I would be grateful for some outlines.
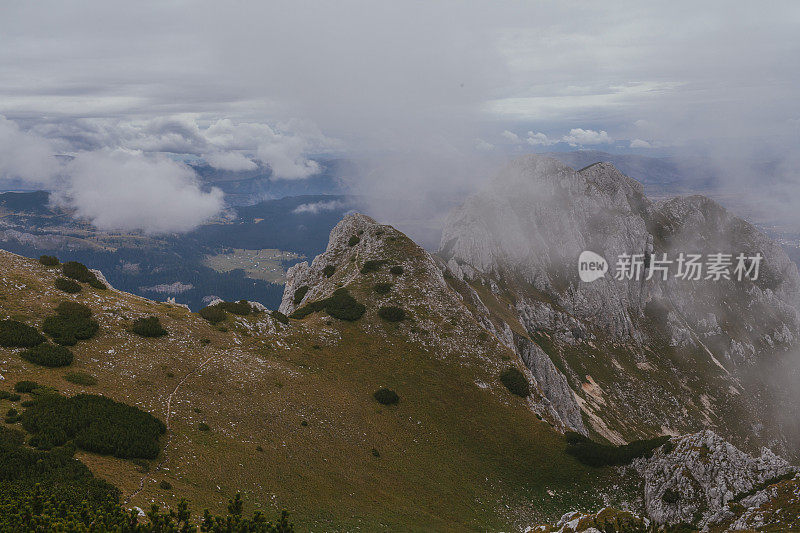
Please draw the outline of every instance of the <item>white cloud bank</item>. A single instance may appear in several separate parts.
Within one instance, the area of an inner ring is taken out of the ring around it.
[[[528,131],[526,137],[524,138],[517,134],[508,130],[504,130],[501,135],[505,140],[512,144],[518,145],[527,144],[533,146],[549,146],[561,143],[566,143],[572,146],[610,144],[615,141],[603,130],[597,131],[589,129],[573,128],[565,135],[559,138],[550,138],[546,134],[539,132]]]
[[[296,207],[292,212],[295,214],[319,214],[320,212],[336,210],[345,207],[345,203],[337,200],[330,201],[324,201],[302,204]]]

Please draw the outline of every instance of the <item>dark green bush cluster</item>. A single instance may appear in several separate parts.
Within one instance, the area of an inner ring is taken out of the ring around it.
[[[404,320],[406,316],[405,312],[402,308],[394,306],[384,306],[378,309],[378,315],[384,320],[391,322],[398,322]]]
[[[385,260],[367,260],[364,264],[360,270],[361,274],[366,274],[379,271],[382,266],[388,262]]]
[[[241,316],[245,316],[249,315],[254,312],[253,308],[250,303],[246,300],[242,299],[237,302],[219,302],[215,307],[219,307],[225,311],[233,314]]]
[[[65,380],[74,384],[85,386],[93,386],[97,384],[97,379],[93,376],[87,373],[78,371],[71,372],[67,372],[64,376]]]
[[[383,405],[393,405],[398,403],[400,399],[397,393],[391,389],[385,388],[381,388],[373,394],[374,399]]]
[[[43,325],[43,331],[52,338],[55,343],[64,346],[74,346],[78,340],[86,340],[92,338],[99,329],[99,324],[91,318],[92,314],[91,309],[84,305],[74,302],[60,302],[56,309],[57,314],[46,318]]]
[[[327,278],[329,278],[335,273],[336,269],[334,265],[326,265],[323,269],[323,275]]]
[[[42,255],[39,257],[39,261],[42,265],[49,266],[56,266],[60,264],[59,260],[54,256],[46,255]]]
[[[628,444],[617,446],[597,443],[576,432],[567,432],[565,436],[567,441],[567,452],[585,465],[596,467],[627,464],[639,457],[651,457],[654,450],[663,445],[669,440],[668,435],[651,439],[634,441]]]
[[[55,280],[55,287],[62,291],[70,294],[74,294],[80,292],[82,288],[79,283],[69,278],[60,277]]]
[[[94,288],[103,290],[107,288],[105,284],[100,281],[94,273],[89,270],[86,266],[81,263],[73,261],[70,261],[63,264],[62,269],[63,275],[81,282],[87,283]]]
[[[211,428],[210,427],[207,423],[203,422],[200,422],[197,427],[198,430],[201,431],[206,432],[210,431]]]
[[[360,242],[360,238],[358,236],[354,235],[349,238],[348,243],[349,246],[352,247],[356,245]]]
[[[137,318],[132,325],[130,329],[131,332],[143,337],[152,338],[166,336],[169,332],[161,326],[160,319],[156,316]]]
[[[22,413],[22,427],[33,435],[29,444],[40,449],[49,449],[73,440],[77,447],[87,451],[124,458],[155,458],[159,451],[159,438],[166,430],[165,425],[152,415],[134,407],[97,395],[80,394],[69,398],[56,394],[41,394],[35,403]]]
[[[396,265],[397,266],[392,266],[390,269],[390,273],[398,276],[403,274],[404,270],[402,266]]]
[[[349,321],[360,320],[367,308],[350,295],[346,288],[340,288],[335,291],[331,297],[307,304],[293,313],[290,318],[301,319],[313,313],[325,310],[331,316],[338,319]]]
[[[680,493],[672,489],[666,489],[661,497],[662,501],[668,504],[673,504],[677,503],[680,499]]]
[[[23,359],[35,364],[51,368],[67,366],[71,364],[74,358],[73,354],[67,347],[48,343],[42,343],[40,345],[27,349],[20,354]]]
[[[10,424],[15,424],[20,420],[20,416],[18,412],[15,408],[10,408],[6,414],[4,419],[5,423]]]
[[[512,393],[523,398],[530,395],[530,385],[526,377],[520,370],[515,367],[510,367],[501,373],[500,379],[504,386]]]
[[[4,400],[2,399],[8,400],[14,402],[18,401],[22,398],[21,397],[20,395],[16,393],[12,393],[8,391],[2,390],[0,390],[0,400]]]
[[[271,315],[274,319],[283,324],[289,324],[289,318],[284,314],[279,311],[276,310],[271,312]]]
[[[34,328],[17,321],[8,319],[0,321],[0,346],[7,347],[33,347],[38,345],[45,341],[45,337]]]
[[[309,290],[309,286],[305,285],[298,288],[294,291],[293,298],[293,302],[296,306],[301,302]]]
[[[25,394],[29,393],[38,388],[39,388],[39,384],[33,381],[24,380],[26,381],[22,381],[15,383],[14,390],[19,393]]]
[[[201,317],[213,324],[217,324],[225,320],[227,316],[226,312],[220,307],[216,305],[208,306],[200,309],[199,314]]]
[[[392,285],[391,283],[380,282],[382,283],[376,283],[374,286],[374,291],[379,294],[384,295],[382,294],[386,294],[391,291]]]

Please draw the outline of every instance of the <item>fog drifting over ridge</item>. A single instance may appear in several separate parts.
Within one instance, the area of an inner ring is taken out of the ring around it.
[[[556,2],[531,4],[440,2],[419,4],[358,2],[312,3],[154,3],[88,2],[79,7],[45,2],[0,6],[0,116],[0,178],[15,177],[58,189],[60,199],[103,228],[185,231],[223,207],[219,193],[199,190],[191,169],[164,158],[199,157],[223,171],[251,170],[262,163],[279,179],[304,179],[320,171],[315,158],[324,154],[359,158],[361,171],[349,177],[353,191],[370,199],[369,213],[425,239],[426,230],[449,204],[491,175],[508,155],[559,148],[586,148],[660,155],[674,150],[711,156],[725,176],[740,188],[752,188],[759,178],[740,161],[762,157],[766,149],[786,165],[779,184],[764,195],[765,209],[791,215],[790,203],[800,196],[795,164],[800,136],[800,104],[795,94],[800,82],[799,4],[781,1],[762,6],[736,2],[675,2],[660,7],[629,2],[598,5]],[[136,160],[139,169],[152,169],[152,177],[127,201],[142,206],[140,219],[113,204],[122,198],[114,192],[137,178],[125,172]],[[55,162],[47,153],[75,155],[78,161],[103,161],[104,175],[85,176],[88,166]],[[158,200],[166,195],[182,208],[175,213]],[[101,213],[86,207],[99,201],[109,207]]]

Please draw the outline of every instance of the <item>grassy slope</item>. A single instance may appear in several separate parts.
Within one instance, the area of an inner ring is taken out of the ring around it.
[[[74,346],[76,361],[69,370],[83,370],[99,378],[97,387],[79,387],[62,379],[67,369],[42,369],[24,362],[12,350],[0,348],[0,388],[9,389],[17,380],[32,379],[71,394],[87,390],[140,406],[165,420],[171,394],[169,442],[144,478],[131,462],[84,453],[78,455],[98,474],[117,484],[126,496],[136,492],[143,478],[143,488],[129,504],[145,507],[151,502],[174,505],[177,495],[189,496],[194,508],[222,509],[228,497],[241,490],[248,505],[272,509],[288,507],[302,529],[411,529],[418,530],[509,529],[556,517],[572,508],[592,508],[599,504],[596,489],[614,483],[612,472],[587,469],[563,453],[563,439],[529,410],[524,400],[512,396],[497,383],[495,368],[507,364],[508,354],[484,344],[477,325],[470,339],[470,323],[458,324],[458,342],[437,344],[409,334],[429,311],[411,305],[411,319],[399,325],[382,323],[375,315],[378,300],[368,292],[373,282],[389,275],[383,272],[350,283],[351,292],[369,307],[361,321],[347,324],[318,314],[282,327],[265,315],[229,319],[223,332],[186,310],[111,291],[96,291],[87,287],[75,298],[53,289],[56,271],[11,254],[0,253],[3,283],[0,287],[0,313],[38,325],[63,298],[90,304],[102,328],[98,337]],[[171,334],[165,339],[143,339],[124,331],[134,317],[157,314]],[[395,389],[403,399],[398,406],[382,407],[371,398],[372,392],[383,385]],[[410,271],[407,283],[399,282],[396,291],[409,290],[416,284]],[[452,350],[469,345],[481,348],[470,356]],[[197,430],[200,421],[210,424],[210,433]],[[163,479],[173,484],[169,492],[158,487]],[[453,324],[469,319],[459,314],[450,318]],[[404,299],[396,293],[385,298]]]

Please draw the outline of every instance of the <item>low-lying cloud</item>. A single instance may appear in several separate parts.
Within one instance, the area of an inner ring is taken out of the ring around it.
[[[332,200],[330,201],[322,201],[302,204],[296,207],[292,212],[295,214],[318,214],[322,212],[335,210],[344,208],[346,205],[343,201],[337,200]]]

